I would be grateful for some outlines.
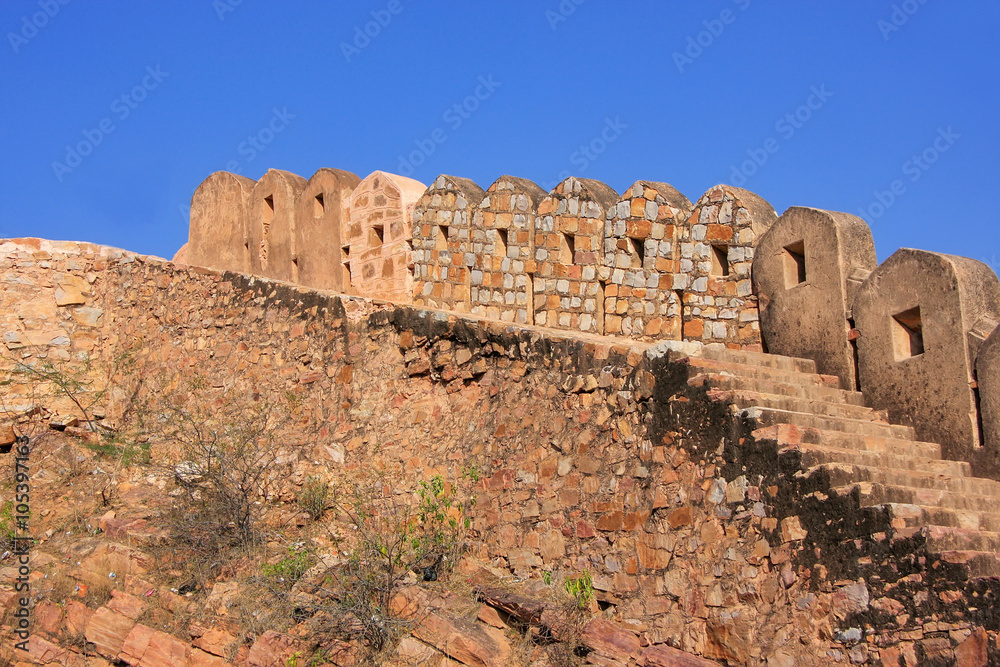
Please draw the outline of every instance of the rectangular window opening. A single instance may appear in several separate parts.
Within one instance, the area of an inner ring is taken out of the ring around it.
[[[893,316],[891,320],[892,336],[895,358],[899,361],[921,355],[925,352],[922,330],[921,314],[919,306]]]
[[[786,289],[789,289],[807,281],[804,247],[804,241],[800,241],[784,247],[783,260]]]
[[[321,192],[315,196],[313,204],[313,209],[314,217],[318,218],[323,216],[325,210],[324,201],[324,196]]]
[[[575,235],[564,233],[562,235],[562,246],[560,249],[560,263],[565,264],[573,264],[575,260]]]
[[[273,196],[269,196],[263,199],[264,204],[262,211],[262,221],[265,225],[269,225],[273,221],[275,208],[274,207]]]
[[[384,242],[384,229],[383,225],[374,225],[370,228],[369,239],[369,247],[373,248],[380,247]]]
[[[711,254],[712,266],[710,275],[718,277],[728,277],[730,274],[730,269],[728,257],[728,246],[724,245],[713,245]]]
[[[437,229],[437,236],[435,240],[435,250],[448,250],[448,226],[439,225]]]
[[[507,253],[508,243],[508,231],[505,229],[496,229],[497,237],[497,241],[495,250],[495,254],[500,256],[505,257]]]
[[[637,259],[637,266],[632,268],[643,268],[645,264],[645,250],[644,241],[641,239],[630,239],[634,253],[634,255]]]
[[[342,264],[343,288],[349,288],[352,286],[351,277],[351,272],[349,262],[344,261]]]

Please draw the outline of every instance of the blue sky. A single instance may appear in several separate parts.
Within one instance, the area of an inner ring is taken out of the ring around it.
[[[228,169],[256,179],[273,166],[308,177],[319,167],[338,167],[364,176],[378,168],[429,182],[440,172],[472,178],[484,188],[503,173],[529,178],[547,188],[568,174],[602,180],[620,192],[637,179],[668,181],[693,200],[719,182],[737,183],[769,200],[779,214],[791,205],[806,205],[868,216],[881,260],[903,245],[969,256],[1000,266],[1000,235],[993,206],[973,206],[974,195],[991,196],[1000,175],[1000,88],[998,79],[1000,4],[980,0],[946,4],[940,0],[710,1],[508,0],[502,3],[398,0],[321,1],[201,0],[148,1],[4,0],[0,5],[0,141],[0,237],[29,236],[90,241],[170,258],[187,238],[186,212],[193,190],[211,172]]]

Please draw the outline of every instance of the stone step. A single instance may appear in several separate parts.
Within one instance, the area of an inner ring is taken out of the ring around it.
[[[867,451],[929,459],[941,459],[941,449],[940,444],[882,436],[865,436],[837,431],[831,431],[782,423],[756,429],[752,434],[756,440],[774,440],[783,445],[809,444],[843,449]]]
[[[694,386],[708,385],[715,388],[731,390],[743,389],[760,393],[789,396],[806,399],[863,406],[865,397],[859,392],[849,391],[824,385],[806,384],[776,381],[771,379],[740,376],[723,371],[718,373],[706,373],[697,375],[688,382]]]
[[[1000,514],[975,510],[962,510],[938,507],[895,503],[889,503],[894,519],[894,526],[905,528],[911,528],[929,525],[946,526],[966,529],[1000,533]]]
[[[982,508],[998,507],[997,497],[954,492],[945,490],[916,488],[905,486],[866,482],[858,482],[851,484],[832,488],[831,492],[843,495],[851,493],[856,489],[859,493],[862,506],[872,506],[890,504],[906,504],[972,511],[978,511]]]
[[[677,360],[681,363],[687,363],[690,367],[712,373],[725,372],[741,377],[757,378],[792,384],[811,385],[840,388],[839,377],[781,369],[764,366],[731,363],[698,356],[686,356]]]
[[[760,426],[771,426],[779,424],[787,424],[829,431],[840,431],[845,433],[866,436],[873,436],[905,440],[913,440],[915,436],[914,428],[870,421],[828,416],[823,416],[807,413],[777,409],[764,406],[748,406],[739,412],[743,416],[756,419]]]
[[[841,403],[837,403],[780,395],[759,393],[746,390],[721,390],[730,397],[734,404],[742,407],[749,406],[772,408],[785,411],[803,413],[826,417],[843,418],[884,424],[888,424],[886,414],[868,407]]]
[[[910,538],[919,535],[923,535],[927,541],[928,549],[934,552],[963,551],[999,553],[1000,549],[1000,533],[937,525],[926,525],[928,526],[897,529],[893,541]]]
[[[811,374],[818,373],[815,361],[807,359],[740,350],[736,350],[725,348],[720,345],[705,345],[699,354],[703,358],[734,364],[750,366],[766,367],[778,370]]]
[[[827,463],[842,463],[873,467],[883,467],[929,474],[959,477],[971,477],[971,467],[967,462],[946,460],[938,458],[914,456],[907,452],[899,453],[890,453],[883,449],[845,448],[801,443],[780,448],[779,455],[794,451],[801,452],[801,465],[803,469]],[[864,439],[858,443],[864,445]],[[913,443],[903,441],[908,445]]]
[[[859,482],[868,482],[890,486],[907,487],[919,491],[938,491],[986,497],[991,497],[993,506],[1000,505],[1000,483],[993,480],[969,476],[942,475],[912,470],[875,466],[868,466],[849,463],[824,463],[799,473],[808,476],[820,471],[829,475],[831,486],[837,487]],[[919,503],[934,505],[935,503]]]

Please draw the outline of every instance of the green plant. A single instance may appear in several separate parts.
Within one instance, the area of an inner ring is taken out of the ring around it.
[[[542,578],[543,582],[546,586],[550,586],[552,582],[552,573],[549,571],[542,571]]]
[[[15,544],[15,540],[17,536],[17,531],[13,511],[14,505],[13,501],[5,501],[0,506],[0,551],[6,551],[12,549]]]
[[[287,658],[285,663],[286,667],[298,667],[298,662],[302,657],[302,652],[296,652]]]
[[[328,507],[329,497],[329,485],[325,482],[313,476],[309,476],[305,481],[302,490],[296,494],[296,500],[298,505],[309,515],[312,520],[316,521],[321,518]]]
[[[315,561],[314,557],[302,543],[297,543],[288,546],[287,555],[276,563],[263,565],[261,571],[264,576],[280,581],[288,586],[292,585],[302,577]]]
[[[574,577],[566,579],[564,583],[565,590],[575,599],[578,608],[584,609],[589,605],[593,598],[594,593],[592,577],[589,572],[585,571]]]
[[[362,639],[376,654],[392,644],[411,622],[393,611],[390,602],[404,580],[412,573],[418,573],[425,580],[436,580],[449,570],[463,546],[468,524],[466,513],[472,501],[461,502],[440,475],[419,483],[412,495],[394,493],[391,484],[380,474],[349,487],[337,494],[337,506],[349,525],[347,535],[342,538],[345,562],[333,571],[327,581],[329,598],[334,602],[335,616],[340,620],[344,634]]]

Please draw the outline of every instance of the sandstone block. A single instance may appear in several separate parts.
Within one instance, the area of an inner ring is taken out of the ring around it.
[[[862,219],[846,214],[794,206],[786,211],[762,237],[754,254],[752,271],[754,288],[759,299],[762,335],[770,353],[813,359],[820,373],[839,376],[844,388],[854,389],[856,380],[855,351],[849,336],[851,328],[851,307],[862,282],[878,265],[870,229]]]
[[[892,422],[913,426],[919,440],[942,443],[945,458],[970,461],[976,474],[991,476],[1000,475],[1000,468],[993,453],[980,448],[974,366],[979,347],[1000,319],[1000,281],[988,266],[976,260],[904,248],[889,257],[863,284],[855,299],[853,312],[858,331],[859,373],[863,392],[872,407],[886,409]]]
[[[299,176],[282,170],[269,169],[256,184],[250,194],[248,208],[249,272],[257,275],[284,281],[295,282],[298,273],[293,261],[297,258],[295,220],[299,196],[306,186],[306,180]]]
[[[343,250],[348,244],[343,241],[349,217],[348,208],[351,194],[360,182],[360,178],[353,173],[336,169],[321,168],[311,177],[298,195],[295,205],[295,223],[292,237],[294,254],[292,261],[293,282],[306,286],[350,293],[350,278],[349,259]]]
[[[250,269],[249,210],[249,197],[256,184],[253,180],[226,172],[215,172],[198,186],[191,200],[189,239],[183,257],[179,251],[176,260],[203,267],[247,273]]]

